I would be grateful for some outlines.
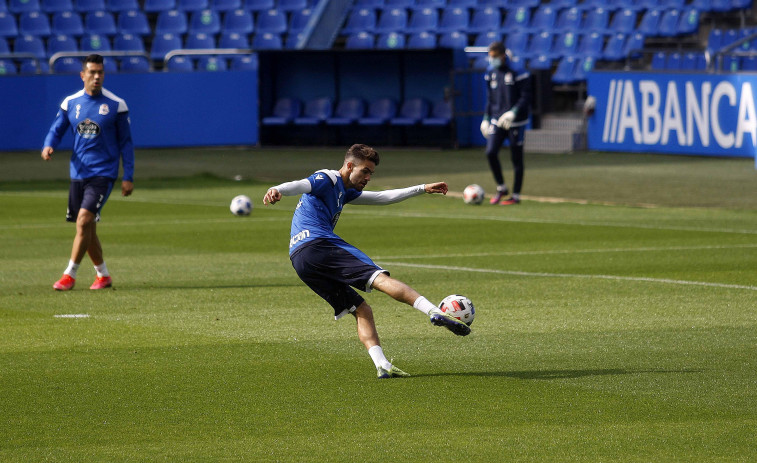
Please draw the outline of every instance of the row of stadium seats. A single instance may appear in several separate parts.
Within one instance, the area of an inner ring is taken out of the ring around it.
[[[705,56],[703,52],[689,52],[685,53],[677,52],[658,52],[653,55],[650,67],[654,70],[678,71],[705,70],[707,67]],[[744,71],[757,71],[757,56],[749,56],[743,57],[727,55],[723,57],[722,70],[731,72]]]
[[[43,12],[50,13],[70,11],[85,13],[95,11],[104,11],[117,12],[139,10],[149,13],[176,10],[184,12],[192,12],[210,9],[217,11],[230,11],[238,9],[243,9],[253,11],[264,11],[275,9],[287,12],[297,11],[314,6],[313,0],[142,0],[7,0],[0,0],[0,11],[18,14],[28,12]],[[143,7],[139,8],[142,2]]]
[[[734,10],[750,8],[753,0],[609,0],[550,0],[549,5],[554,8],[568,8],[576,6],[583,9],[591,9],[599,7],[612,10],[628,8],[638,10],[650,8],[681,8],[686,4],[701,11],[725,12]],[[355,7],[376,9],[389,8],[439,8],[456,7],[474,9],[484,7],[511,8],[516,7],[536,8],[544,3],[539,0],[356,0]]]
[[[707,49],[708,51],[713,52],[732,44],[738,40],[749,36],[757,32],[757,28],[732,29],[722,30],[724,29],[712,28],[708,36]],[[757,50],[757,39],[754,39],[740,46],[739,49],[744,51],[749,50]]]
[[[395,100],[388,98],[378,99],[367,104],[359,98],[343,99],[336,104],[329,98],[318,98],[308,101],[304,104],[296,98],[281,98],[275,104],[272,114],[263,118],[262,122],[264,126],[300,125],[305,126],[324,124],[338,126],[345,126],[355,124],[367,126],[393,125],[398,126],[424,125],[429,126],[447,126],[451,121],[451,109],[448,102],[441,100],[432,105],[424,99],[414,98],[406,100],[399,106]]]
[[[405,33],[427,32],[438,33],[457,32],[476,33],[500,30],[510,32],[518,30],[534,31],[572,31],[631,32],[637,30],[652,36],[672,36],[695,33],[699,24],[699,10],[691,8],[685,9],[670,8],[666,9],[647,9],[643,14],[631,9],[622,9],[613,13],[603,8],[583,10],[574,7],[563,9],[559,11],[549,6],[538,8],[532,18],[528,9],[522,7],[508,11],[503,20],[499,10],[489,7],[478,10],[470,16],[466,9],[458,8],[444,9],[440,15],[437,10],[428,8],[413,11],[411,15],[404,9],[394,9],[386,10],[378,17],[372,9],[353,10],[342,30],[342,34],[347,35],[368,31],[380,33],[400,32]]]
[[[0,37],[9,37],[29,35],[45,37],[53,35],[66,35],[78,37],[87,34],[110,36],[118,34],[129,34],[143,36],[170,33],[174,34],[197,33],[216,34],[222,31],[249,34],[253,32],[281,34],[286,32],[298,33],[303,31],[313,11],[309,9],[300,10],[289,15],[279,10],[268,10],[257,13],[256,19],[250,11],[238,9],[221,14],[213,10],[202,10],[188,14],[177,10],[162,12],[157,15],[154,30],[150,25],[146,13],[136,10],[119,13],[117,21],[111,12],[98,11],[85,14],[83,19],[79,13],[69,11],[53,13],[50,21],[47,14],[38,12],[21,13],[17,23],[12,13],[0,12]]]

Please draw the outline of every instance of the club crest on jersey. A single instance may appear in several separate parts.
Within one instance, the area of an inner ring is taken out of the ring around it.
[[[509,72],[505,74],[505,84],[512,84],[514,80],[513,81],[513,77],[512,73],[509,73]]]
[[[88,118],[78,124],[76,129],[78,134],[83,138],[87,139],[91,139],[97,137],[100,133],[101,129],[97,123]]]
[[[109,106],[106,104],[102,104],[99,109],[99,114],[102,115],[107,115],[109,112]]]
[[[315,180],[321,180],[325,177],[321,174],[317,174],[315,177]]]

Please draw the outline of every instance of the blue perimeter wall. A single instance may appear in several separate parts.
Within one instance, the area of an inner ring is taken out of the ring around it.
[[[258,143],[258,94],[257,71],[226,71],[218,72],[119,74],[107,74],[104,87],[126,100],[129,107],[133,140],[137,148],[157,147],[232,145],[253,145]],[[11,76],[0,78],[0,151],[40,149],[61,102],[65,97],[82,89],[83,85],[78,73],[73,75]],[[71,135],[66,135],[58,149],[70,149],[72,141]]]

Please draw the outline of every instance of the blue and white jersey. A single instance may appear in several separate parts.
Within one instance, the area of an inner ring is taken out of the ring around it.
[[[345,189],[343,181],[338,171],[328,170],[319,170],[306,179],[311,183],[311,192],[302,195],[293,215],[290,236],[290,255],[301,246],[318,238],[334,239],[339,242],[344,242],[333,232],[337,223],[344,205],[360,196],[361,192],[353,188]]]
[[[119,162],[123,158],[123,180],[133,181],[134,153],[130,129],[130,124],[126,102],[109,91],[103,88],[100,94],[92,96],[82,90],[64,99],[44,142],[44,146],[56,148],[67,130],[71,128],[74,136],[72,157],[70,163],[70,179],[83,179],[100,176],[114,179],[118,178]]]

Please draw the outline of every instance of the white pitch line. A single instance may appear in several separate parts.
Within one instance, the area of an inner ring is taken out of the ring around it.
[[[88,314],[58,314],[54,315],[54,318],[88,318],[91,316]]]
[[[376,259],[414,259],[437,258],[472,257],[518,256],[539,255],[564,255],[590,253],[651,252],[661,252],[695,250],[717,250],[730,249],[757,248],[757,244],[739,244],[735,245],[686,246],[656,247],[622,248],[594,249],[558,250],[528,251],[514,251],[467,253],[432,254],[416,255],[382,256],[376,256]]]
[[[757,291],[757,286],[753,286],[730,284],[682,280],[653,278],[649,277],[635,277],[611,275],[569,274],[538,272],[511,271],[492,269],[487,269],[451,266],[446,266],[426,264],[417,264],[398,262],[382,262],[382,264],[387,266],[391,265],[395,266],[441,270],[497,274],[517,276],[538,277],[599,279],[609,280],[659,283],[680,285],[709,287],[733,289],[740,289],[752,291]]]

